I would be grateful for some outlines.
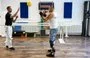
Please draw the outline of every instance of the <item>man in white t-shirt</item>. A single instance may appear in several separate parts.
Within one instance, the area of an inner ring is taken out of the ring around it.
[[[46,56],[50,57],[54,57],[55,54],[54,43],[56,39],[57,32],[58,26],[58,22],[56,13],[54,12],[54,8],[52,7],[50,7],[49,11],[49,15],[48,15],[45,17],[43,17],[45,22],[48,21],[50,21],[50,42],[49,40],[51,49],[47,51],[49,52]]]

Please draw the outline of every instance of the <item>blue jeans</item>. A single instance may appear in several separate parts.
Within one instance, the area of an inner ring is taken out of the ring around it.
[[[50,47],[53,48],[54,44],[55,39],[56,41],[57,30],[58,32],[57,28],[53,29],[50,29],[50,42],[49,40],[50,44]]]

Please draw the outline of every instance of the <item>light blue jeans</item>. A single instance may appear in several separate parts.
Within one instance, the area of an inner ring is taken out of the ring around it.
[[[58,29],[56,28],[52,29],[50,29],[50,42],[49,40],[50,44],[50,46],[52,49],[54,45],[54,41],[56,40],[56,37]]]

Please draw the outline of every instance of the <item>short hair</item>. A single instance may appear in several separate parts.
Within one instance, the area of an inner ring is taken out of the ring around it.
[[[12,6],[7,6],[7,11],[10,7]]]

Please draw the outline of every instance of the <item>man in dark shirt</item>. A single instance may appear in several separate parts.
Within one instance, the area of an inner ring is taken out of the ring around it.
[[[5,17],[6,20],[5,25],[10,26],[12,25],[13,19],[14,18],[10,18],[11,14],[9,13],[7,13]]]
[[[8,6],[7,8],[7,12],[5,16],[5,21],[6,19],[5,23],[6,29],[6,39],[5,44],[6,48],[11,50],[15,50],[15,49],[12,45],[12,39],[13,41],[12,34],[12,23],[15,22],[18,17],[17,14],[19,10],[19,8],[14,15],[11,15],[12,10],[11,6]],[[14,20],[14,18],[15,18],[15,19]]]

